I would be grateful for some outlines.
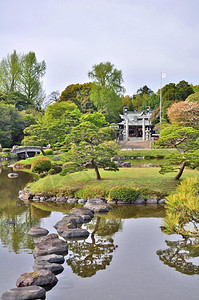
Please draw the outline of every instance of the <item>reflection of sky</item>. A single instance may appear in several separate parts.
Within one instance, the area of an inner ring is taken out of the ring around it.
[[[48,300],[61,299],[65,299],[65,292],[69,298],[77,299],[81,296],[81,300],[123,299],[144,300],[159,300],[178,299],[185,300],[190,299],[194,300],[198,299],[198,276],[187,276],[175,271],[162,263],[159,259],[156,253],[157,249],[165,248],[165,239],[168,239],[168,236],[161,233],[160,226],[163,220],[156,218],[148,218],[144,219],[129,219],[123,220],[123,232],[117,232],[114,236],[114,243],[119,247],[114,251],[111,263],[105,270],[98,271],[95,276],[88,278],[81,278],[74,274],[68,266],[66,266],[56,287],[52,289],[47,298]]]

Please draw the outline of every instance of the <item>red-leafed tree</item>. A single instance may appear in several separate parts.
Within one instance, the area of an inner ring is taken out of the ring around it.
[[[182,126],[187,126],[192,127],[196,129],[199,129],[199,103],[197,102],[179,101],[181,102],[174,103],[168,108],[167,113],[169,120],[172,123],[177,123]]]

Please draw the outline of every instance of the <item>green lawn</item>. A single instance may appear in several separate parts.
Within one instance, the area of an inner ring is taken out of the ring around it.
[[[63,176],[59,174],[53,175],[49,175],[43,178],[36,182],[30,184],[30,191],[33,193],[59,193],[71,194],[79,197],[90,197],[95,195],[107,196],[109,191],[111,187],[118,186],[134,186],[141,189],[147,188],[150,193],[167,195],[174,192],[179,182],[174,179],[176,173],[169,173],[165,175],[161,175],[159,172],[159,168],[122,168],[117,172],[113,172],[101,170],[100,169],[100,173],[102,177],[102,180],[96,180],[94,170],[83,171]],[[185,170],[182,176],[182,180],[188,177],[194,177],[199,176],[199,172],[194,170],[186,169]]]

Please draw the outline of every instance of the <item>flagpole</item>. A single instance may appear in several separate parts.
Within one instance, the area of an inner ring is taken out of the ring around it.
[[[162,71],[161,73],[160,88],[160,130],[161,132],[161,128],[162,116]]]

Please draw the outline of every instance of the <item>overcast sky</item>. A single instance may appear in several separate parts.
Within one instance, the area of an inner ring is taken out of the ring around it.
[[[139,88],[146,85],[156,92],[160,86],[160,73],[163,72],[167,75],[162,84],[172,82],[177,83],[181,80],[185,80],[195,85],[199,83],[199,34],[198,0],[91,0],[2,0],[0,4],[1,17],[0,22],[0,59],[12,53],[14,49],[18,52],[27,53],[34,50],[39,61],[46,60],[47,69],[44,81],[44,88],[48,94],[56,90],[62,91],[70,84],[89,82],[88,73],[94,64],[109,61],[118,69],[122,70],[126,94],[132,95]]]

